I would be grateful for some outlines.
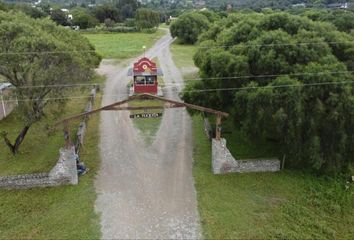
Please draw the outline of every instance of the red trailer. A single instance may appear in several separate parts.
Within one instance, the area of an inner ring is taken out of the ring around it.
[[[129,69],[128,74],[128,76],[133,76],[133,84],[132,89],[130,93],[130,95],[134,94],[147,93],[157,95],[161,95],[161,90],[158,86],[158,84],[157,77],[163,75],[161,69],[157,68],[156,63],[145,57],[142,57],[138,62],[134,63],[134,67]]]

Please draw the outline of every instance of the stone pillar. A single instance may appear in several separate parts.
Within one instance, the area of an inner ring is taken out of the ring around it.
[[[60,151],[60,156],[59,160],[55,166],[50,172],[48,177],[58,185],[77,185],[78,183],[78,179],[76,163],[76,156],[75,149],[76,148],[72,147],[68,149],[66,148],[61,148]]]
[[[219,140],[215,139],[212,139],[212,170],[214,174],[221,174],[233,172],[236,172],[238,168],[238,164],[236,160],[233,157],[229,150],[227,149],[226,145],[226,141],[223,137]]]

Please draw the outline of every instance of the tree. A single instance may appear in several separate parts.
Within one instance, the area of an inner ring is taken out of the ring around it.
[[[51,19],[59,25],[66,26],[70,26],[71,24],[68,18],[67,14],[60,9],[56,9],[51,12]]]
[[[210,23],[207,17],[197,12],[191,12],[183,14],[175,21],[173,22],[172,23],[170,27],[171,34],[173,37],[177,37],[184,43],[194,44],[198,39],[198,36],[203,32],[209,28]]]
[[[33,18],[42,18],[47,16],[49,15],[40,8],[34,7],[33,7],[29,4],[23,3],[19,3],[21,4],[15,4],[13,7],[14,10],[18,10],[21,11],[27,15]]]
[[[228,18],[218,21],[207,31],[200,36],[199,49],[194,57],[194,62],[200,70],[201,76],[207,79],[188,85],[183,95],[185,101],[216,108],[228,109],[233,115],[235,124],[251,139],[272,139],[280,151],[287,156],[287,166],[308,169],[324,173],[337,173],[346,170],[353,161],[354,144],[354,130],[352,126],[354,119],[353,103],[354,93],[351,83],[354,79],[352,75],[354,58],[353,36],[339,31],[331,24],[323,22],[314,22],[307,18],[284,13],[274,13],[231,14]],[[231,89],[226,91],[194,91],[204,89]]]
[[[0,11],[7,11],[8,8],[6,4],[1,1],[0,2]]]
[[[160,22],[160,16],[158,12],[151,10],[143,8],[141,8],[136,11],[135,21],[136,20],[137,27],[140,29],[148,29],[158,27],[158,26]]]
[[[13,154],[16,154],[28,131],[32,125],[40,120],[45,116],[49,109],[59,109],[64,106],[65,102],[64,95],[67,93],[62,85],[88,81],[93,75],[93,67],[97,66],[100,60],[94,51],[94,49],[86,39],[76,32],[57,26],[48,19],[35,20],[21,13],[9,12],[0,12],[0,53],[0,72],[15,88],[15,92],[19,99],[24,99],[19,102],[18,110],[21,116],[23,125],[22,129],[13,143],[7,136],[7,132],[2,132],[2,136],[5,142]],[[59,87],[50,87],[55,84]]]
[[[91,28],[95,26],[99,23],[97,19],[91,15],[89,13],[86,9],[80,8],[75,8],[71,11],[73,16],[72,24],[80,27],[80,29],[84,29]]]
[[[91,11],[93,11],[93,15],[100,21],[98,22],[104,23],[105,19],[110,19],[116,22],[119,22],[121,19],[120,10],[116,8],[116,6],[115,5],[106,3],[107,4],[100,5],[96,7]]]

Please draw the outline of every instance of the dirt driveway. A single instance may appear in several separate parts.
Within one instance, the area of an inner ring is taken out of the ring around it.
[[[128,112],[124,111],[116,112],[101,112],[101,138],[100,145],[102,164],[95,185],[98,196],[95,207],[97,212],[101,215],[101,229],[103,239],[154,239],[158,238],[169,239],[181,238],[186,239],[201,238],[200,231],[195,189],[192,173],[192,134],[190,117],[184,109],[170,109],[165,111],[160,127],[156,135],[156,139],[152,145],[146,146],[143,139],[133,125]],[[106,85],[104,90],[103,105],[108,104],[127,97],[126,86],[130,78],[126,77],[128,66],[132,64],[132,60],[116,65],[113,61],[104,60],[99,68],[99,72],[106,75],[107,79]],[[182,77],[172,60],[169,45],[173,41],[168,33],[158,41],[153,48],[146,52],[148,57],[158,57],[160,63],[164,73],[165,83],[183,83]],[[167,88],[166,97],[178,99],[176,89]]]

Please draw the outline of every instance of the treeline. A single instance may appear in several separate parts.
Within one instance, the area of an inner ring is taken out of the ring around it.
[[[50,18],[59,25],[77,27],[81,29],[93,28],[114,30],[119,31],[139,31],[143,29],[155,29],[163,19],[161,19],[160,14],[156,11],[149,9],[142,8],[139,2],[135,0],[117,0],[113,2],[100,4],[99,5],[93,4],[89,5],[83,4],[79,6],[77,4],[73,4],[68,8],[61,8],[55,5],[51,5],[47,2],[43,2],[37,5],[33,5],[25,3],[7,4],[0,2],[0,9],[6,11],[14,10],[15,11],[20,11],[33,18]]]
[[[206,6],[216,9],[226,9],[229,4],[236,10],[248,8],[248,9],[259,10],[263,8],[281,9],[283,10],[288,9],[297,4],[305,4],[309,7],[325,7],[330,4],[339,3],[354,3],[354,1],[352,0],[340,1],[342,0],[206,0]]]
[[[198,33],[197,42],[199,49],[194,57],[194,61],[200,72],[201,81],[190,81],[183,93],[183,99],[188,102],[232,112],[234,123],[250,140],[263,139],[273,142],[283,155],[286,155],[288,167],[310,169],[316,172],[329,173],[346,172],[354,162],[354,91],[352,86],[354,66],[354,38],[349,29],[338,30],[331,22],[331,17],[322,16],[323,12],[318,12],[319,18],[312,20],[307,17],[281,12],[268,11],[263,13],[235,13],[214,22],[209,22],[205,27],[205,20],[196,22],[191,16],[201,18],[199,13],[190,13],[180,17],[171,27],[172,33],[185,42],[190,42],[190,34],[185,34],[186,29],[179,27],[179,20],[187,29],[189,17],[193,28],[197,22],[202,22],[202,32]],[[318,15],[311,12],[310,16]],[[326,18],[330,22],[323,22]]]

